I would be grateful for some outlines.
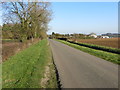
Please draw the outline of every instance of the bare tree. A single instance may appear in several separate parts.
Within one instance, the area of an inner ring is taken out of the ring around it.
[[[52,15],[51,11],[52,12],[50,8],[50,3],[46,2],[6,2],[8,3],[4,3],[3,5],[6,10],[6,11],[3,16],[4,16],[4,22],[5,20],[4,24],[10,23],[14,24],[13,32],[15,36],[16,35],[15,32],[18,32],[16,33],[20,35],[18,35],[20,40],[23,41],[27,39],[40,38],[38,37],[42,38],[46,38],[47,34],[46,36],[46,32],[48,29],[48,24],[51,19],[51,13]],[[14,27],[18,26],[19,28],[17,29]]]

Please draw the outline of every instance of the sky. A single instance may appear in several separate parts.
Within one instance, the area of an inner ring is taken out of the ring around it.
[[[50,30],[46,33],[51,34],[52,32],[64,34],[77,33],[88,34],[93,32],[97,34],[108,33],[114,33],[118,32],[118,3],[116,2],[52,2],[52,6],[53,14],[52,18],[53,18],[49,25]]]

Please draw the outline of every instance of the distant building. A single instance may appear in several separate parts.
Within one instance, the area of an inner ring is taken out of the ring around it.
[[[116,37],[120,37],[120,34],[118,33],[105,33],[107,34],[102,34],[102,36],[107,36],[111,38]]]
[[[90,38],[91,37],[97,38],[97,35],[94,33],[89,34]]]
[[[101,36],[101,38],[111,38],[108,36]]]

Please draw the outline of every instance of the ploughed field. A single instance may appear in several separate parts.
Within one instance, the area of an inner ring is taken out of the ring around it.
[[[77,42],[86,43],[98,45],[110,47],[115,48],[119,48],[119,44],[120,42],[118,42],[120,38],[107,38],[105,39],[101,38],[99,39],[77,39],[76,38]]]

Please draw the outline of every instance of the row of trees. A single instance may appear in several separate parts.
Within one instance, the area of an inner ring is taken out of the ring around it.
[[[40,38],[42,39],[47,37],[46,32],[48,29],[48,23],[50,22],[51,18],[52,10],[51,12],[50,3],[48,2],[7,2],[2,4],[4,12],[2,16],[3,16],[3,22],[4,22],[2,30],[3,34],[3,38],[10,36],[8,37],[14,39],[18,39],[22,42],[28,39],[29,41],[29,39]]]
[[[74,34],[76,33],[72,34],[61,34],[52,32],[52,35],[49,35],[49,38],[61,38],[74,39],[78,38],[79,39],[93,39],[95,37],[89,36],[91,35],[81,34]]]

